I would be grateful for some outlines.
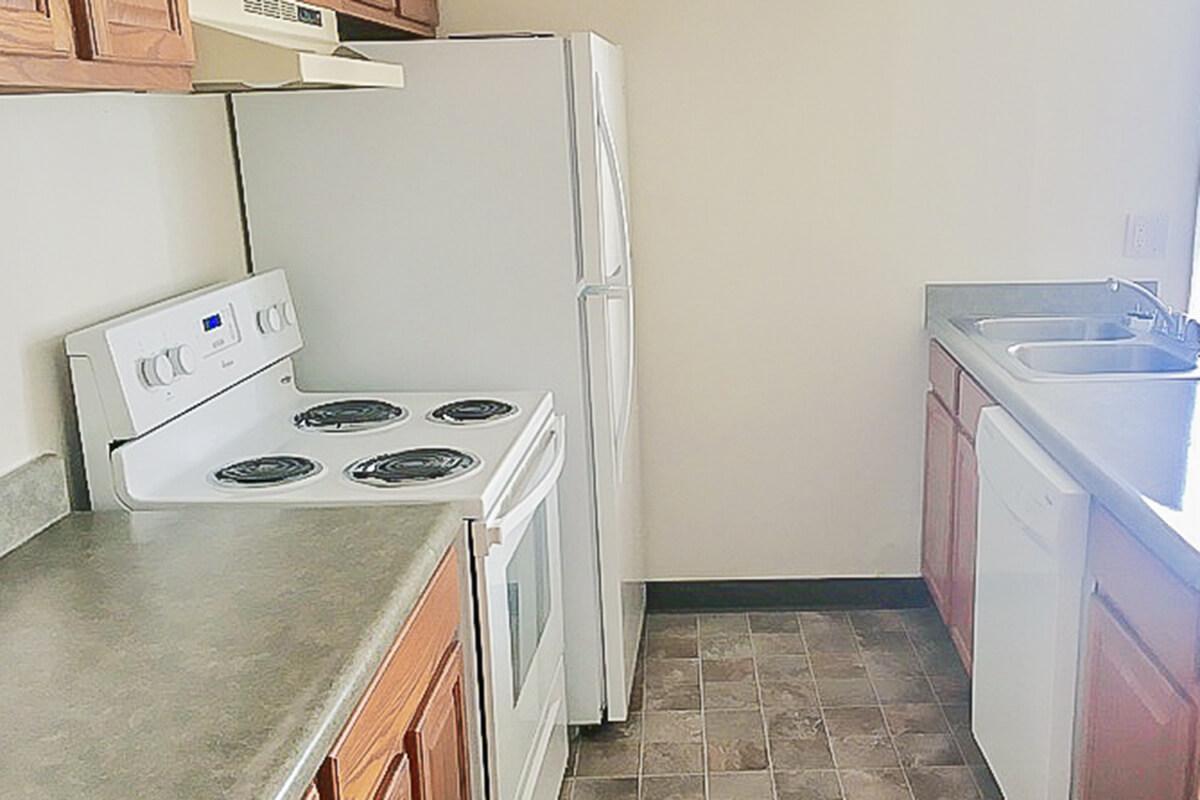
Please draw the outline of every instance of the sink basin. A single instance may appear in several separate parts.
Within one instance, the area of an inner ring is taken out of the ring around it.
[[[1008,342],[1091,341],[1113,341],[1133,338],[1135,334],[1122,324],[1109,320],[1084,317],[1010,317],[979,320],[973,324],[977,332],[985,338]]]
[[[1011,354],[1025,366],[1037,372],[1067,375],[1126,374],[1151,373],[1182,373],[1196,370],[1195,364],[1151,344],[1137,343],[1081,343],[1018,345],[1010,349]]]

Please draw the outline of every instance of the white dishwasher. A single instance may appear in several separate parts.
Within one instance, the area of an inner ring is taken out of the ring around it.
[[[1001,408],[984,409],[977,431],[979,490],[973,689],[973,732],[1007,800],[1069,800],[1071,785],[1072,743],[1089,495]]]

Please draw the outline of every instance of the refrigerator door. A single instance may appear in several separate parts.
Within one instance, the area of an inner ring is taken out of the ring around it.
[[[607,713],[608,720],[626,720],[629,698],[645,610],[645,591],[640,523],[641,509],[636,395],[635,390],[636,373],[633,348],[633,291],[626,288],[616,288],[601,292],[586,292],[581,300],[585,318],[599,545],[601,597],[603,611]]]
[[[579,164],[580,208],[583,223],[581,233],[583,255],[580,279],[586,286],[607,285],[631,286],[631,245],[629,229],[627,173],[628,153],[625,118],[623,60],[619,48],[593,34],[578,34],[572,37],[572,50],[575,73],[577,147]]]
[[[640,521],[640,483],[635,381],[634,294],[632,280],[626,174],[627,153],[624,112],[622,55],[619,48],[591,33],[572,36],[572,58],[575,71],[577,144],[579,169],[583,286],[581,290],[585,332],[598,535],[598,548],[605,659],[605,691],[608,720],[625,720],[645,609],[645,590]]]

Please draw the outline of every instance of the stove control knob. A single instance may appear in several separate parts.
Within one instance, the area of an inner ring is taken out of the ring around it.
[[[159,353],[153,356],[141,359],[138,366],[140,375],[143,382],[148,388],[167,386],[175,379],[175,374],[170,361],[166,353]]]
[[[257,325],[261,333],[268,335],[279,332],[283,327],[283,318],[277,306],[271,306],[260,310],[256,314]]]
[[[289,327],[295,324],[295,315],[294,308],[291,302],[287,301],[282,301],[278,306],[285,327]]]
[[[172,348],[167,351],[167,356],[173,370],[174,376],[178,378],[188,376],[194,373],[197,366],[194,350],[186,343]]]

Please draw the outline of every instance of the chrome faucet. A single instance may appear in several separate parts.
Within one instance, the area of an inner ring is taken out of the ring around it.
[[[1114,293],[1118,293],[1123,288],[1129,290],[1138,296],[1139,300],[1144,300],[1150,304],[1154,310],[1155,322],[1156,327],[1161,326],[1164,333],[1179,341],[1185,341],[1188,337],[1191,320],[1181,312],[1176,312],[1156,295],[1137,283],[1110,275],[1106,281],[1107,288]]]

